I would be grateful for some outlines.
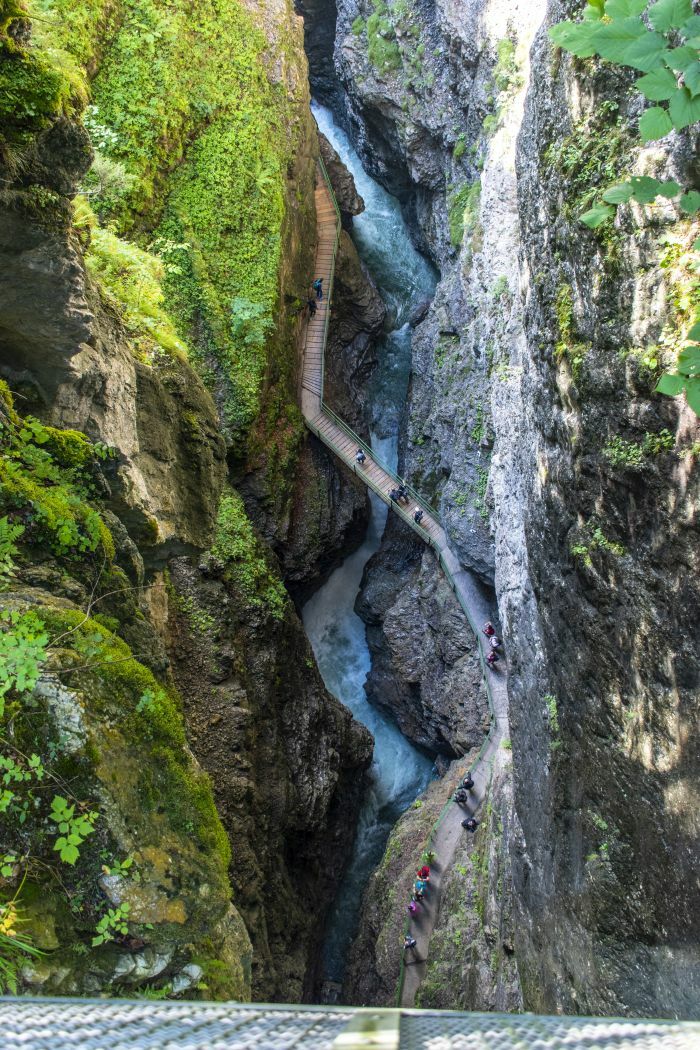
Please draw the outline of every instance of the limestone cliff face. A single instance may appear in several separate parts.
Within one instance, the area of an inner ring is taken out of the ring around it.
[[[478,658],[462,609],[436,563],[434,554],[404,525],[390,517],[381,550],[368,563],[356,609],[367,625],[367,638],[373,661],[365,688],[370,701],[394,716],[405,736],[427,750],[450,757],[461,755],[480,745],[489,727],[488,705]]]
[[[638,150],[627,79],[608,67],[573,62],[553,51],[544,28],[578,9],[577,4],[479,2],[390,11],[378,40],[366,7],[339,3],[334,66],[347,93],[346,118],[369,169],[402,198],[418,239],[440,265],[442,279],[431,310],[414,335],[414,369],[403,454],[406,469],[426,495],[436,497],[453,546],[463,564],[495,586],[509,661],[515,815],[510,833],[515,919],[514,945],[526,1009],[692,1016],[698,1009],[695,864],[698,838],[691,786],[699,772],[689,742],[696,730],[697,665],[690,636],[697,619],[697,421],[681,403],[652,394],[658,372],[693,311],[688,248],[695,232],[670,204],[649,213],[623,209],[607,233],[590,233],[577,220],[596,188],[638,172],[692,183],[691,141],[679,136],[642,152]],[[461,1003],[461,980],[481,982],[480,1002],[493,1001],[483,949],[453,984],[453,997],[437,993],[425,1002]]]

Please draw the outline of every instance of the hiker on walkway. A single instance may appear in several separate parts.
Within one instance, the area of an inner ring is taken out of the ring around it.
[[[411,916],[415,916],[418,911],[418,904],[414,896],[412,896],[411,900],[408,905],[407,909]]]
[[[414,520],[417,524],[420,524],[422,520],[424,514],[423,510],[418,507],[416,507],[413,514]]]
[[[394,488],[390,490],[389,495],[392,502],[398,503],[399,499],[399,493],[398,489]]]
[[[355,455],[355,459],[358,464],[363,465],[366,459],[366,455],[362,448],[358,448]]]
[[[407,489],[405,485],[400,484],[397,491],[399,500],[407,504],[409,502],[408,493]]]
[[[478,826],[478,821],[473,817],[469,817],[461,822],[461,826],[471,833],[475,832]]]
[[[323,297],[323,290],[322,286],[323,278],[317,278],[313,283],[313,288],[316,294],[316,298],[320,301]]]
[[[501,639],[494,635],[489,638],[489,643],[492,650],[497,651],[502,647],[502,643]]]
[[[469,794],[464,788],[460,787],[455,793],[454,798],[455,802],[460,805],[466,805],[469,801]]]
[[[417,872],[417,877],[426,881],[430,881],[430,869],[428,865],[423,865]]]
[[[416,939],[409,934],[404,936],[403,945],[404,950],[412,950],[415,954],[415,950],[417,943]]]
[[[312,318],[315,316],[317,310],[316,301],[312,298],[307,299],[307,304],[309,313],[309,317]]]
[[[498,662],[499,658],[498,654],[495,650],[491,650],[486,657],[486,661],[490,668],[494,669],[497,662]]]
[[[470,791],[474,786],[474,781],[470,771],[465,777],[462,782],[461,788],[466,791]]]
[[[490,621],[487,621],[483,628],[483,632],[486,636],[490,638],[491,636],[495,635],[495,629],[493,625]]]
[[[416,879],[414,886],[414,894],[418,902],[424,898],[427,886],[427,881],[420,879]]]

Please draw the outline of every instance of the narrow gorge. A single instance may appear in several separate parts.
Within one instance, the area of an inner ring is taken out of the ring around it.
[[[700,7],[682,0],[244,0],[0,0],[0,995],[218,1000],[691,1019],[700,1017],[699,487]],[[418,867],[432,867],[426,898],[409,912]],[[342,448],[317,428],[323,411],[342,437]],[[465,805],[453,797],[469,770],[476,782]],[[338,234],[329,251],[323,239],[338,204]],[[307,385],[312,361],[318,360],[320,389]]]

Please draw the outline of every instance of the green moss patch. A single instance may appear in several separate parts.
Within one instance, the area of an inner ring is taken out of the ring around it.
[[[240,591],[242,597],[252,606],[267,609],[276,620],[283,618],[288,599],[283,584],[269,564],[262,543],[255,534],[239,495],[231,490],[221,501],[216,528],[215,541],[209,554],[224,566],[224,577]]]
[[[91,483],[98,456],[94,446],[79,432],[46,427],[31,417],[21,420],[13,410],[11,396],[6,384],[0,381],[3,403],[9,407],[6,415],[0,416],[0,516],[7,515],[13,523],[24,525],[23,544],[46,547],[58,556],[77,558],[99,552],[110,562],[114,556],[114,545],[110,532],[90,500]]]

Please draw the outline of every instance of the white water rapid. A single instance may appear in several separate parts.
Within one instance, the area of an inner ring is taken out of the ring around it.
[[[429,782],[433,762],[409,743],[390,720],[367,702],[363,686],[371,665],[364,624],[353,610],[365,564],[379,546],[388,508],[372,495],[372,515],[363,546],[346,560],[303,608],[303,621],[326,685],[374,735],[375,744],[370,787],[361,810],[354,853],[329,918],[327,936],[323,952],[323,977],[326,988],[342,983],[348,951],[357,929],[362,894],[370,874],[381,858],[392,825]],[[407,321],[414,307],[432,296],[437,278],[430,266],[413,248],[397,202],[366,174],[346,135],[335,124],[329,110],[314,105],[315,119],[353,175],[367,210],[354,221],[352,235],[360,255],[375,280],[389,310],[386,332],[378,347],[379,365],[372,384],[372,448],[389,467],[396,468],[398,431],[401,408],[404,404],[411,361],[411,332]]]

